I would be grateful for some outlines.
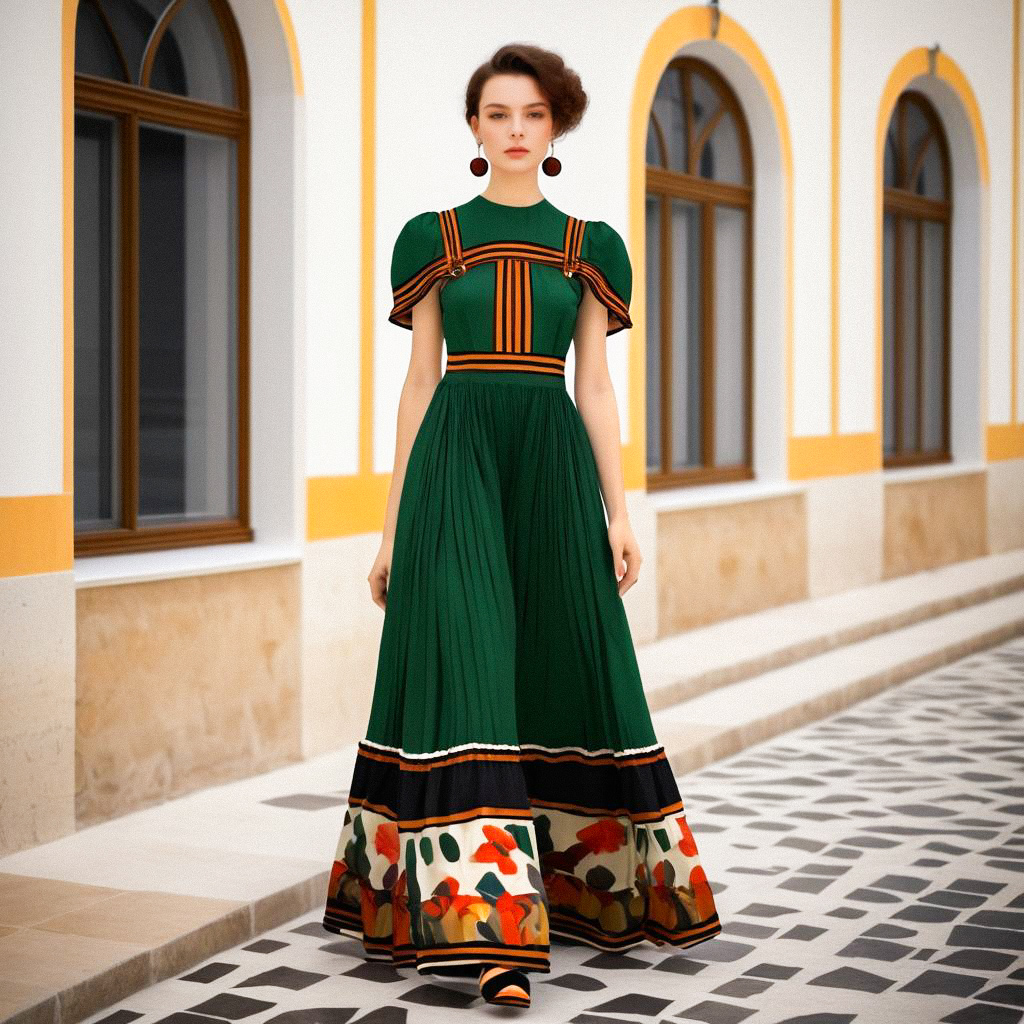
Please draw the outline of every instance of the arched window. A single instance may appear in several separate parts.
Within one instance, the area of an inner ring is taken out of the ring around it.
[[[883,328],[884,466],[900,466],[949,460],[950,306],[951,167],[947,143],[938,114],[925,95],[910,89],[899,96],[888,129],[884,155]]]
[[[76,24],[74,224],[74,473],[75,555],[84,555],[250,540],[248,458],[249,110],[248,82],[240,34],[225,0],[80,0]]]
[[[647,383],[646,410],[648,486],[652,488],[752,478],[752,159],[748,128],[737,98],[721,75],[708,63],[690,57],[673,60],[661,78],[650,114],[646,148]]]

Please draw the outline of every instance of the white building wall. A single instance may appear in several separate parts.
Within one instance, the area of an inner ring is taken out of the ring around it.
[[[358,471],[361,313],[361,270],[363,231],[361,3],[325,3],[320,0],[290,0],[289,4],[301,58],[305,92],[305,124],[306,294],[305,299],[307,342],[306,470],[308,476],[349,475]],[[392,131],[402,120],[384,116],[381,126]],[[390,19],[385,19],[382,42],[386,45]]]
[[[581,128],[556,147],[565,170],[541,185],[554,203],[581,216],[605,218],[626,232],[628,172],[626,132],[636,68],[651,32],[677,5],[653,2],[631,9],[627,32],[609,0],[594,3],[584,27],[574,6],[531,1],[518,7],[514,33],[488,7],[453,1],[427,6],[409,0],[382,0],[377,6],[374,295],[375,377],[374,468],[387,473],[392,465],[396,409],[411,339],[388,322],[390,248],[401,225],[412,213],[465,201],[486,186],[467,171],[475,148],[462,116],[463,89],[470,71],[494,48],[513,37],[557,48],[582,75],[592,103]],[[897,60],[911,48],[938,42],[964,71],[980,104],[991,164],[990,216],[984,256],[990,270],[982,297],[989,326],[984,336],[985,400],[990,423],[1010,420],[1011,73],[1013,0],[994,0],[985,18],[966,18],[957,0],[937,0],[894,6],[882,0],[846,0],[843,10],[840,254],[840,430],[874,429],[875,228],[873,219],[875,130],[881,89]],[[63,304],[61,265],[63,195],[59,75],[38,72],[60,67],[60,0],[30,4],[0,0],[7,29],[0,38],[0,130],[26,145],[0,149],[0,173],[9,186],[0,197],[0,228],[5,239],[17,239],[18,259],[9,261],[0,284],[0,316],[6,328],[0,377],[0,435],[6,440],[0,466],[0,495],[55,493],[62,489],[63,425]],[[305,471],[311,476],[353,473],[357,466],[362,218],[361,5],[290,0],[305,81],[306,294],[302,297],[307,333]],[[722,9],[750,33],[773,69],[787,108],[794,155],[794,428],[797,435],[821,433],[828,429],[830,157],[830,0],[803,0],[786,16],[757,0],[727,0]],[[610,360],[622,411],[623,439],[628,439],[625,338],[610,341]],[[1024,358],[1018,357],[1018,415],[1024,412]],[[1017,275],[1024,282],[1024,254]]]
[[[0,237],[2,268],[0,275],[0,496],[54,494],[63,491],[63,217],[63,176],[61,106],[61,0],[39,0],[33,3],[0,0],[0,183]]]

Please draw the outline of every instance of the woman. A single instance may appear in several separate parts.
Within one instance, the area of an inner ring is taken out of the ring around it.
[[[472,171],[492,174],[486,191],[454,209],[416,214],[400,230],[392,258],[393,323],[413,330],[411,363],[400,401],[395,461],[381,548],[369,577],[373,598],[385,611],[372,708],[358,754],[326,903],[324,927],[361,938],[368,956],[427,973],[476,975],[487,1002],[528,1006],[530,971],[549,972],[550,934],[609,950],[622,950],[646,941],[687,947],[720,933],[721,927],[670,766],[653,730],[621,596],[636,582],[641,560],[624,501],[618,414],[606,364],[605,338],[630,326],[631,266],[622,238],[608,223],[565,215],[540,194],[536,175],[549,143],[578,125],[588,101],[577,75],[554,53],[530,45],[508,45],[475,72],[466,89],[466,117],[479,149]],[[570,342],[575,343],[575,405],[565,387],[564,362]],[[447,371],[440,377],[441,338],[447,340]],[[542,168],[555,175],[560,164],[549,155]]]

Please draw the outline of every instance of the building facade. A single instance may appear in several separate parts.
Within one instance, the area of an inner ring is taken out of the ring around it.
[[[0,838],[0,852],[13,852],[166,798],[355,742],[368,716],[382,615],[365,581],[379,544],[410,334],[387,322],[391,245],[412,214],[458,205],[485,187],[467,168],[477,149],[462,114],[467,77],[499,44],[525,40],[559,51],[580,74],[591,101],[581,127],[554,147],[564,171],[540,184],[554,205],[580,218],[608,220],[626,239],[634,271],[631,328],[608,339],[631,516],[646,562],[625,602],[638,643],[764,608],[1024,546],[1024,366],[1021,357],[1021,0],[918,0],[894,6],[878,0],[738,0],[682,5],[652,0],[623,9],[599,0],[582,26],[579,5],[526,1],[499,19],[491,5],[369,0],[0,0],[0,233],[5,241],[0,279]]]

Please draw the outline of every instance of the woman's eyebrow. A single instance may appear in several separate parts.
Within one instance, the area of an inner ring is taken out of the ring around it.
[[[491,107],[498,107],[506,109],[511,109],[505,104],[491,102],[485,105],[484,109]],[[547,103],[543,101],[536,101],[524,105],[525,107],[542,106],[546,107]]]

